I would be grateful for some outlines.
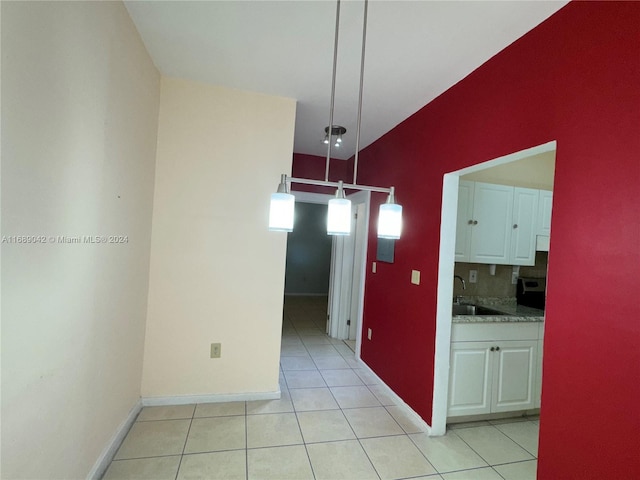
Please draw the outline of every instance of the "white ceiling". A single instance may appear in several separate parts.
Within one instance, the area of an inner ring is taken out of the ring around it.
[[[332,1],[295,0],[291,1],[126,1],[126,6],[154,62],[162,74],[245,90],[294,98],[298,101],[294,152],[326,156],[326,147],[321,141],[328,124],[336,3]],[[423,1],[372,0],[369,4],[360,149],[366,147],[566,4],[566,1]],[[354,154],[362,34],[363,2],[359,0],[342,0],[341,9],[334,123],[347,127],[343,148],[332,153],[335,158],[348,158]]]

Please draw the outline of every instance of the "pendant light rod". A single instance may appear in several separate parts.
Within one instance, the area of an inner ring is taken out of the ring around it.
[[[296,177],[290,177],[285,175],[287,182],[311,185],[325,187],[331,187],[338,188],[341,182],[336,182],[316,180]],[[344,184],[343,182],[342,187],[345,189],[368,191],[384,193],[393,193],[394,186],[389,188],[372,186],[351,184]]]
[[[325,142],[327,146],[326,164],[324,181],[289,176],[282,174],[277,193],[271,195],[269,230],[293,232],[295,196],[289,193],[289,183],[296,183],[333,188],[337,188],[336,195],[328,201],[327,230],[328,235],[350,235],[352,220],[352,201],[345,197],[344,189],[388,193],[387,201],[379,206],[378,238],[399,239],[402,231],[402,206],[395,202],[395,187],[387,188],[357,184],[357,175],[359,155],[363,95],[365,55],[368,12],[368,0],[364,0],[360,74],[357,114],[356,145],[354,159],[353,184],[346,184],[341,180],[337,182],[329,181],[332,139],[333,134],[337,132],[336,147],[340,144],[341,136],[347,130],[343,127],[334,125],[334,109],[341,0],[336,0],[336,10],[332,78],[329,117],[329,124],[325,129]]]
[[[336,74],[337,64],[338,42],[339,30],[340,8],[340,0],[337,0],[336,13],[336,19],[334,43],[333,62],[332,79],[330,104],[329,127],[330,131],[333,127],[334,105],[335,101],[335,92]],[[325,172],[325,181],[329,181],[329,173],[331,153],[331,138],[329,138],[329,142],[327,148],[327,152]]]
[[[359,152],[362,113],[363,91],[364,70],[365,62],[366,30],[367,31],[368,4],[368,0],[364,0],[363,27],[362,39],[361,62],[360,75],[359,94],[357,116],[356,145],[354,161],[353,180],[353,184],[357,185],[357,176]]]

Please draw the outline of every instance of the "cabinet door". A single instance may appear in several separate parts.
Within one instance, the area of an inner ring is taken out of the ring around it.
[[[537,230],[536,235],[550,236],[550,232],[552,208],[552,203],[553,191],[540,190],[539,195],[539,204],[538,211]]]
[[[491,389],[492,385],[491,372],[492,353],[489,348],[496,344],[492,342],[452,342],[451,347],[450,372],[448,410],[448,416],[472,415],[477,414],[489,413],[491,405]]]
[[[534,388],[535,386],[534,395],[534,408],[541,408],[541,399],[542,377],[542,371],[543,349],[543,339],[542,333],[538,342],[538,347],[536,364],[536,370]]]
[[[516,187],[514,193],[511,246],[511,263],[514,265],[535,265],[536,237],[536,225],[538,220],[537,215],[539,196],[539,190]]]
[[[537,339],[528,341],[519,341],[497,342],[493,344],[500,349],[492,352],[494,360],[493,369],[493,382],[491,408],[491,412],[501,412],[530,409],[534,407],[534,399],[537,356]]]
[[[455,256],[455,260],[469,262],[473,208],[473,200],[474,182],[460,180],[458,190],[457,222],[456,227]]]
[[[512,221],[513,197],[514,187],[476,182],[474,188],[473,221],[470,262],[497,264],[510,264],[510,256]]]

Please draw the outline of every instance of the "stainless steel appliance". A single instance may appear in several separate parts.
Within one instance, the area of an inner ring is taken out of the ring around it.
[[[546,278],[532,278],[522,277],[518,279],[516,295],[517,304],[544,310],[545,306]]]

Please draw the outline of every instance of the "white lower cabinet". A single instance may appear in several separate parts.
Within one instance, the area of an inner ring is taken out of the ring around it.
[[[535,389],[534,408],[541,408],[541,400],[542,378],[542,372],[543,332],[542,328],[541,331],[538,343],[537,368],[535,379]]]
[[[538,363],[538,326],[534,324],[529,328],[517,328],[512,331],[512,327],[523,327],[519,325],[492,325],[490,329],[472,329],[478,325],[454,325],[471,331],[466,331],[461,335],[465,341],[453,341],[451,345],[448,417],[516,411],[533,409],[540,405],[536,398],[540,388],[537,383]],[[495,335],[496,340],[487,340],[491,335]],[[472,341],[474,337],[481,341]]]
[[[494,357],[490,348],[496,344],[488,342],[460,342],[451,344],[450,376],[448,416],[471,415],[487,413],[491,412],[493,361]]]
[[[525,410],[534,408],[535,381],[537,366],[537,358],[538,340],[533,341],[522,341],[502,342],[496,346],[493,380],[491,412],[504,412],[518,410]]]

